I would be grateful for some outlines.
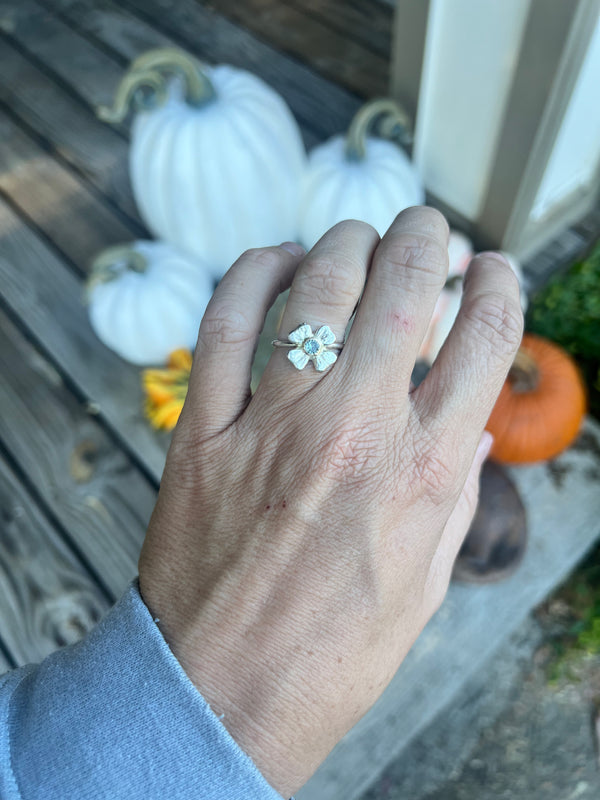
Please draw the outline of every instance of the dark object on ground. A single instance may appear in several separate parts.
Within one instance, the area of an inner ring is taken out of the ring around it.
[[[527,531],[525,509],[519,494],[506,469],[493,461],[487,461],[483,466],[480,482],[480,497],[477,512],[455,564],[452,579],[465,582],[484,583],[496,581],[509,576],[516,569],[524,554],[527,538]]]

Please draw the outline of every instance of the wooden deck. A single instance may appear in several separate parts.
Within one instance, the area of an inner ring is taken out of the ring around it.
[[[103,2],[59,0],[17,0],[0,4],[0,355],[3,376],[0,386],[0,669],[34,660],[81,636],[115,600],[135,573],[138,553],[155,499],[169,437],[152,432],[141,416],[140,372],[105,349],[92,333],[82,301],[83,282],[92,256],[105,246],[147,235],[135,207],[127,177],[127,131],[108,127],[95,118],[94,107],[109,101],[127,62],[143,51],[159,45],[178,43],[210,62],[228,62],[254,70],[284,95],[300,121],[308,147],[345,127],[361,99],[327,79],[333,56],[323,66],[324,75],[257,38],[204,3],[195,0]],[[289,16],[266,27],[268,32],[299,17],[296,7],[277,3]],[[337,3],[324,3],[324,21],[312,20],[310,31],[327,29],[327,18]],[[261,5],[263,22],[269,15],[269,3],[247,3],[248,20]],[[338,24],[338,41],[353,18],[350,3],[345,17]],[[222,4],[238,20],[243,4]],[[364,48],[361,42],[351,42],[352,53]]]
[[[284,96],[300,123],[308,147],[344,129],[364,98],[386,92],[391,7],[370,0],[277,0],[241,0],[210,3],[191,0],[12,0],[0,3],[0,445],[0,670],[41,658],[54,649],[79,639],[116,599],[136,572],[137,558],[162,472],[169,437],[152,432],[141,415],[140,372],[105,349],[92,333],[82,301],[82,288],[91,258],[102,248],[147,234],[135,208],[127,176],[127,132],[98,122],[93,109],[109,101],[126,64],[139,53],[157,45],[178,44],[210,62],[226,62],[255,71]],[[599,232],[598,215],[592,215],[527,266],[534,283],[567,262]]]

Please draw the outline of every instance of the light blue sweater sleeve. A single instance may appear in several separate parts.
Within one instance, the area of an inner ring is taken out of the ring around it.
[[[83,642],[54,653],[39,665],[22,667],[0,678],[0,799],[7,800],[243,800],[282,800],[280,796],[267,782],[247,755],[241,750],[188,678],[171,652],[133,583],[115,606]]]

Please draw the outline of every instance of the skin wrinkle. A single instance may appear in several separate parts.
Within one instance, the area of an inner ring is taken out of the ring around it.
[[[507,313],[519,303],[516,288],[499,270],[480,265],[470,284],[474,314],[463,312],[425,382],[409,395],[410,364],[445,277],[448,228],[442,216],[430,209],[414,208],[401,213],[378,246],[371,228],[350,221],[334,228],[296,268],[319,270],[308,290],[301,277],[292,287],[282,327],[287,336],[289,319],[299,314],[311,324],[327,322],[343,329],[355,305],[359,281],[347,274],[355,257],[365,257],[357,272],[369,275],[353,328],[337,362],[326,373],[296,372],[280,349],[274,353],[250,402],[241,409],[240,400],[249,387],[235,376],[247,374],[251,333],[222,360],[219,327],[203,323],[187,401],[173,439],[157,503],[140,559],[140,591],[154,617],[158,617],[169,645],[207,701],[225,713],[224,724],[281,796],[292,796],[345,733],[376,700],[445,594],[453,561],[473,515],[480,464],[471,465],[479,437],[514,355],[512,338],[504,346],[498,333],[498,359],[490,359],[488,342],[477,334],[477,315],[489,292],[507,292]],[[236,301],[256,335],[264,318],[248,313],[247,297],[270,295],[277,282],[273,274],[260,289],[261,273],[248,253],[215,291],[215,307],[223,299],[234,311]],[[326,298],[315,298],[316,290],[339,292],[355,279],[356,283],[335,309]],[[225,374],[232,388],[219,396],[220,430],[214,430],[215,388]]]

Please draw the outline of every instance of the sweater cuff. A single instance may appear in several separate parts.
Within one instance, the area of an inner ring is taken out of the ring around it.
[[[169,648],[141,598],[136,580],[104,619],[82,642],[54,653],[36,668],[26,667],[11,674],[0,694],[10,692],[10,699],[0,697],[0,710],[4,704],[5,715],[0,738],[9,737],[0,745],[0,760],[12,765],[11,783],[23,800],[62,800],[95,798],[159,800],[195,797],[201,800],[282,800],[280,796],[266,781],[249,757],[240,749],[187,676]]]

